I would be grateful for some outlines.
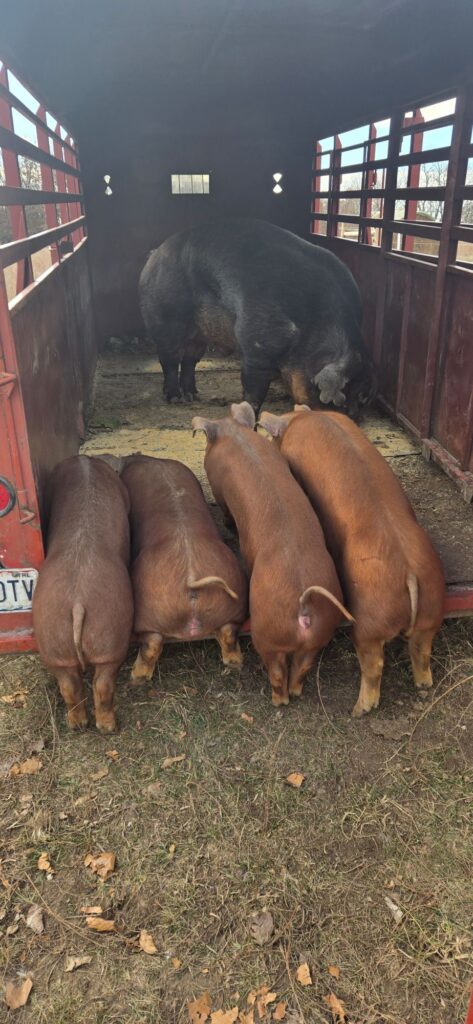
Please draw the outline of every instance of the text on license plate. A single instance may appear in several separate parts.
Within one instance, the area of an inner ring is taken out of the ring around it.
[[[10,612],[27,611],[31,610],[33,594],[38,575],[37,569],[0,569],[0,614],[3,612]]]

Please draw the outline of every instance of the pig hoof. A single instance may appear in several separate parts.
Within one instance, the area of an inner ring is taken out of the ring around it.
[[[289,705],[289,696],[282,697],[272,695],[272,703],[274,707],[286,706]]]
[[[422,700],[427,700],[430,694],[430,689],[432,684],[428,684],[424,683],[421,687],[416,687],[416,696]]]
[[[303,692],[303,687],[301,686],[296,686],[291,688],[290,687],[289,692],[290,696],[298,698],[302,696]]]
[[[107,735],[112,734],[118,732],[118,728],[117,723],[115,719],[109,721],[96,721],[96,727],[99,732],[103,735]]]
[[[68,716],[67,721],[68,726],[71,731],[82,732],[86,730],[88,726],[88,722],[87,718],[79,720],[72,718]]]
[[[182,400],[181,396],[177,395],[172,395],[174,396],[169,396],[168,395],[167,400],[169,404],[179,404],[183,401]]]
[[[368,714],[378,706],[375,704],[368,708],[363,707],[358,701],[353,709],[352,713],[352,717],[358,719],[362,718],[364,715]]]

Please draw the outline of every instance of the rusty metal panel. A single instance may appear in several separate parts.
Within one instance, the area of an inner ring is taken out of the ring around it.
[[[430,329],[430,318],[427,312],[432,309],[435,295],[435,270],[420,263],[418,266],[410,266],[408,271],[411,279],[409,294],[409,302],[404,302],[405,328],[405,350],[401,374],[398,379],[398,393],[397,410],[420,432],[421,428],[423,396]]]
[[[11,304],[11,317],[22,389],[30,452],[40,503],[45,481],[49,473],[60,460],[77,452],[83,432],[83,406],[94,365],[94,341],[91,292],[87,261],[87,243],[83,242],[79,248]]]
[[[473,390],[473,305],[472,301],[473,283],[471,274],[465,277],[453,272],[447,272],[444,316],[442,322],[440,363],[433,412],[433,436],[460,464],[461,468],[473,469],[473,459],[470,451],[471,439],[471,409]]]
[[[401,334],[403,319],[405,293],[409,272],[409,267],[403,263],[399,263],[392,261],[386,261],[385,266],[386,277],[385,288],[384,324],[382,337],[379,370],[379,386],[380,392],[392,408],[396,407],[398,369],[399,365]]]

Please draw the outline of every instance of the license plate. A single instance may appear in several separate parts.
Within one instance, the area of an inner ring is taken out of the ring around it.
[[[0,614],[3,612],[25,612],[31,610],[33,594],[38,575],[37,569],[0,569]]]

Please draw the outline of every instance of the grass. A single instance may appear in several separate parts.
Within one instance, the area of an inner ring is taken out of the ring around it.
[[[471,755],[473,627],[467,621],[446,624],[435,648],[436,703],[421,704],[414,695],[403,643],[391,645],[379,713],[358,723],[348,717],[357,692],[357,667],[348,634],[341,633],[325,653],[320,668],[320,698],[313,672],[302,700],[277,713],[271,706],[264,674],[248,642],[241,677],[224,673],[214,644],[167,646],[151,688],[132,692],[125,683],[130,666],[124,668],[117,696],[121,733],[106,740],[93,729],[80,736],[67,732],[63,706],[54,684],[35,657],[4,658],[0,663],[1,693],[27,690],[25,708],[0,704],[2,796],[0,822],[3,849],[0,870],[3,903],[1,969],[6,981],[30,972],[34,983],[29,1005],[14,1016],[22,1024],[172,1024],[188,1020],[187,1002],[208,989],[215,1008],[244,1005],[247,993],[265,982],[288,1004],[288,1024],[332,1021],[324,997],[333,990],[344,1003],[349,1024],[452,1024],[464,1017],[473,964],[471,933],[472,764]],[[117,871],[104,883],[83,866],[85,854],[111,850],[117,855]],[[103,935],[88,931],[80,907],[99,903],[116,924],[116,933]],[[250,915],[265,908],[273,914],[275,929],[270,943],[259,948],[250,934]],[[11,763],[25,760],[38,738],[45,742],[40,773],[11,778]],[[22,919],[32,902],[45,909],[45,932],[36,937]],[[149,957],[136,944],[141,928],[150,931],[159,952]],[[93,961],[75,972],[64,974],[65,956],[88,954]],[[309,962],[313,985],[304,989],[294,978],[300,960]],[[56,873],[49,879],[36,866],[41,852],[46,852]],[[284,778],[296,769],[306,776],[300,791],[287,786]],[[405,722],[408,735],[396,740],[388,738],[391,722]],[[397,926],[384,900],[387,895],[402,909],[403,919]],[[186,757],[165,770],[163,759],[182,754]],[[372,730],[370,722],[384,723],[386,737]],[[329,977],[329,965],[340,967],[339,981]],[[109,775],[94,781],[93,776],[106,767]],[[6,927],[18,923],[18,931],[7,937]],[[105,755],[116,749],[116,761]]]

